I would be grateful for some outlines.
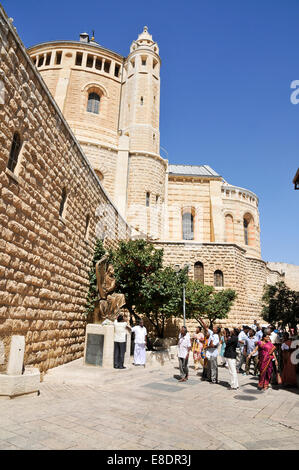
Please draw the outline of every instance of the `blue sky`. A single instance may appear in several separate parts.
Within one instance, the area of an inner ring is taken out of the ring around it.
[[[161,75],[161,146],[167,149],[170,163],[208,164],[224,177],[229,183],[252,190],[260,197],[262,257],[268,261],[282,261],[299,265],[299,191],[294,191],[292,181],[299,164],[299,106],[290,103],[290,82],[299,79],[299,0],[293,0],[164,0],[145,2],[130,0],[97,1],[93,0],[57,0],[45,1],[1,0],[8,15],[14,18],[14,23],[21,38],[26,46],[55,39],[78,39],[79,32],[95,30],[96,40],[105,47],[127,56],[130,46],[145,24],[159,45],[162,62]]]

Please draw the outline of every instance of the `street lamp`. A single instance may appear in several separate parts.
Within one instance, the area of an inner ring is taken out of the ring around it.
[[[185,283],[183,286],[183,318],[184,326],[186,326],[186,319],[185,302]],[[190,268],[190,265],[187,264],[181,269],[180,265],[176,264],[175,266],[174,264],[174,269],[177,275],[178,275],[181,270],[182,272],[182,269],[187,269],[187,274]]]

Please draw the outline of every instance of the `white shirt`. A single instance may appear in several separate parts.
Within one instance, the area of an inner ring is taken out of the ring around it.
[[[244,331],[243,330],[239,333],[238,338],[238,345],[240,349],[241,352],[243,352],[245,345],[245,342],[248,337]],[[244,343],[240,343],[240,341],[243,341]]]
[[[219,343],[219,338],[218,334],[213,333],[213,331],[209,329],[208,330],[208,331],[210,335],[208,341],[208,347],[209,345],[212,341],[214,345],[214,348],[207,348],[206,352],[206,356],[208,360],[211,357],[217,357],[218,355],[218,349],[217,347]]]
[[[138,325],[134,327],[133,327],[131,331],[135,333],[135,340],[134,342],[138,344],[145,344],[145,336],[147,335],[147,331],[145,327],[144,326],[142,327]]]
[[[189,349],[190,347],[191,349],[191,342],[189,333],[186,333],[183,337],[180,332],[178,344],[178,356],[179,358],[183,358],[185,359],[188,353]]]
[[[126,331],[127,323],[125,322],[118,322],[116,319],[114,322],[114,342],[125,342],[126,340]]]
[[[260,331],[257,331],[255,336],[259,339],[258,340],[259,342],[262,338],[263,336],[263,334],[262,330],[258,330]]]

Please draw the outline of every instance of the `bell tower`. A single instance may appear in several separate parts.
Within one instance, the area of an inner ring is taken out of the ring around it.
[[[161,238],[163,227],[165,200],[165,187],[167,163],[160,155],[160,138],[159,123],[160,101],[160,65],[159,48],[145,26],[136,40],[132,42],[129,54],[124,63],[120,120],[121,135],[120,140],[127,139],[128,157],[128,169],[126,215],[127,220],[134,228],[154,238]]]
[[[160,64],[159,49],[157,43],[153,41],[152,37],[145,26],[142,33],[138,37],[138,39],[132,42],[130,49],[130,53],[126,60],[124,67],[123,82],[123,96],[122,111],[121,128],[124,134],[130,136],[130,151],[144,151],[159,154],[160,137],[159,128],[160,88]]]

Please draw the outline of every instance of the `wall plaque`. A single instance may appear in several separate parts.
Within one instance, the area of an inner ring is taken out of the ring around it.
[[[85,363],[95,365],[99,366],[103,366],[103,358],[104,338],[104,334],[94,334],[88,333],[87,336],[86,354],[85,359]]]

